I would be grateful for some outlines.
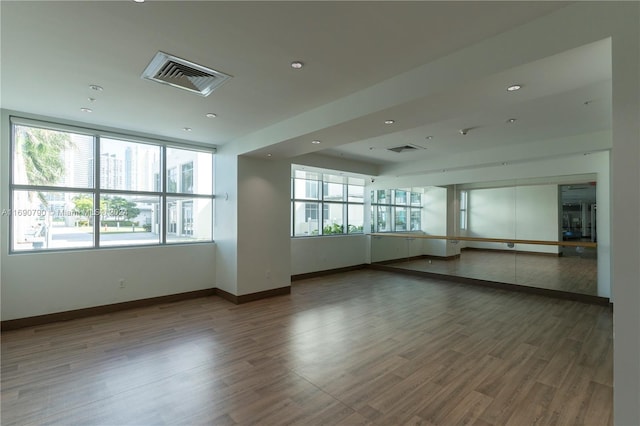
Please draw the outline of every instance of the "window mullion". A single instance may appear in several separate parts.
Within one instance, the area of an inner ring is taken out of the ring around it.
[[[291,222],[290,226],[291,236],[295,236],[295,222],[296,224],[295,217],[296,217],[295,210],[295,204],[296,184],[295,179],[293,176],[291,179],[292,184],[291,185],[292,194],[291,192]]]
[[[325,221],[324,214],[324,175],[322,174],[318,182],[319,190],[318,188],[319,198],[319,214],[318,212],[319,222],[318,226],[319,230],[318,235],[324,235],[324,219]]]
[[[347,186],[343,181],[342,186],[342,198],[343,196],[342,205],[342,210],[343,230],[343,234],[348,234],[348,215],[347,210],[348,210],[347,206],[348,200],[348,191]]]
[[[161,165],[161,172],[162,176],[161,185],[162,194],[160,202],[160,234],[161,244],[167,244],[167,175],[167,147],[163,146],[161,150],[161,157],[160,161]]]
[[[94,176],[93,188],[94,198],[94,217],[93,224],[94,248],[100,248],[100,223],[102,210],[101,207],[101,191],[100,178],[101,180],[100,165],[101,160],[100,149],[101,142],[99,134],[94,137],[94,149],[93,156],[94,170],[93,169]]]

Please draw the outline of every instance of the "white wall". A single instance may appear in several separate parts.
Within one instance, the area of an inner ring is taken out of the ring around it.
[[[85,251],[30,254],[2,255],[2,320],[8,320],[167,295],[215,287],[214,248],[212,244],[164,246],[141,248],[104,249]],[[119,279],[125,279],[125,289],[119,286]]]
[[[290,207],[290,162],[282,160],[274,160],[240,156],[238,160],[238,205],[237,209],[238,255],[237,290],[239,295],[249,294],[276,288],[290,286],[291,266],[290,222],[291,218]]]
[[[558,235],[558,192],[557,185],[533,185],[512,187],[479,189],[468,190],[468,222],[467,237],[526,239],[557,241]],[[475,248],[515,250],[549,253],[558,253],[558,247],[553,246],[518,244],[511,249],[504,243],[493,243],[468,241],[467,247]]]
[[[613,275],[614,317],[614,420],[617,425],[640,425],[640,332],[640,256],[640,52],[640,2],[629,2],[595,18],[592,26],[612,33],[613,109],[613,146],[611,163],[612,177],[611,183],[613,202],[611,214]],[[600,201],[598,201],[598,211],[600,216]]]
[[[294,275],[360,265],[368,263],[368,254],[369,237],[364,235],[348,235],[342,236],[338,235],[336,236],[291,238],[291,274]]]
[[[236,154],[227,154],[223,148],[215,155],[215,185],[216,197],[214,209],[214,237],[216,244],[215,271],[216,275],[216,287],[233,295],[237,295],[237,213],[238,183],[237,175],[238,167]]]

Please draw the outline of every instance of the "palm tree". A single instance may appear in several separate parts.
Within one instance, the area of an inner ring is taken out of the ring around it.
[[[20,126],[16,126],[16,159],[22,163],[24,175],[27,185],[56,185],[65,174],[65,163],[62,155],[65,149],[72,146],[69,134],[52,130]],[[38,196],[44,205],[49,205],[42,192],[38,192]]]

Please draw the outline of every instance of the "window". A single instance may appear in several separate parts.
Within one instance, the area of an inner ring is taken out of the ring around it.
[[[421,229],[421,211],[417,209],[411,209],[410,226],[410,230],[413,231],[420,231]]]
[[[213,152],[170,146],[161,143],[107,136],[94,131],[65,127],[61,130],[30,121],[12,118],[10,210],[2,213],[10,215],[11,252],[129,246],[152,245],[180,242],[212,241],[213,199]],[[162,183],[166,175],[166,186]]]
[[[363,233],[364,211],[364,179],[355,177],[348,177],[337,174],[305,171],[296,166],[292,166],[292,236],[310,236]]]
[[[395,232],[400,232],[408,230],[407,219],[407,208],[405,207],[396,206],[395,209]]]
[[[385,190],[375,190],[371,191],[371,232],[394,232],[417,231],[421,230],[421,216],[422,214],[421,193],[402,189],[397,189],[393,190],[387,189]]]
[[[459,210],[460,214],[460,230],[466,230],[468,223],[467,215],[468,197],[468,191],[460,191],[460,206]]]

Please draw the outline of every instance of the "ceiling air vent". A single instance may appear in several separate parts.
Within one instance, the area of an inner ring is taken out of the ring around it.
[[[223,73],[194,63],[162,52],[158,52],[151,61],[142,74],[142,78],[154,81],[198,94],[205,97],[232,76]]]
[[[413,151],[417,150],[426,149],[417,145],[408,144],[410,145],[404,145],[396,147],[390,148],[386,148],[390,151],[397,152],[395,153],[400,153],[409,151]]]

